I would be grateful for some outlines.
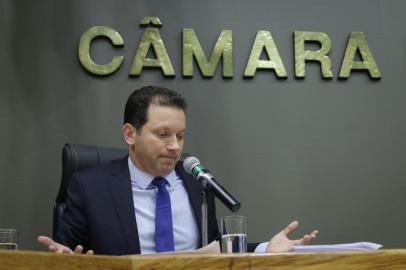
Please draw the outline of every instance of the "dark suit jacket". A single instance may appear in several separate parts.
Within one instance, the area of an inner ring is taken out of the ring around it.
[[[69,185],[65,211],[55,238],[55,241],[73,248],[79,244],[83,245],[85,250],[92,249],[97,254],[119,255],[140,253],[140,247],[136,222],[128,163],[128,156],[102,166],[81,171],[74,174]],[[201,191],[200,184],[183,170],[183,162],[177,162],[176,171],[182,179],[192,205],[199,230],[201,226]],[[210,242],[219,238],[219,234],[216,220],[214,199],[213,195],[209,195],[208,206],[208,237]]]
[[[128,164],[128,156],[101,166],[80,171],[73,174],[69,185],[64,213],[54,240],[73,249],[79,244],[83,246],[85,251],[91,248],[97,254],[119,255],[140,253],[140,247],[134,207],[132,190]],[[181,178],[188,193],[198,227],[201,233],[201,187],[198,181],[184,171],[183,162],[179,161],[176,166],[175,170]],[[208,242],[220,239],[217,223],[214,196],[209,192],[208,207]],[[248,244],[248,251],[253,251],[258,244]]]

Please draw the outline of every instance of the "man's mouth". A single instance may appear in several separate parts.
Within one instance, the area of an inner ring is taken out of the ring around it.
[[[172,160],[176,161],[178,157],[176,156],[161,156],[161,158]]]

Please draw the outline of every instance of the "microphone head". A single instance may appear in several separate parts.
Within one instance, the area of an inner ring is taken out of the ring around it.
[[[200,164],[200,162],[197,158],[193,156],[188,156],[183,162],[183,167],[185,171],[189,174],[192,174],[192,171],[195,166]]]

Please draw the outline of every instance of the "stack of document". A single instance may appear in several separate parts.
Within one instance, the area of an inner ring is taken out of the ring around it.
[[[374,243],[368,242],[359,242],[355,243],[344,244],[324,245],[302,245],[294,246],[293,251],[296,252],[312,252],[333,251],[361,251],[374,250],[378,249],[382,247],[382,245]]]

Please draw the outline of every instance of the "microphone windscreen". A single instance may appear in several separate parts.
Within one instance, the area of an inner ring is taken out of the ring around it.
[[[185,159],[183,163],[183,167],[186,172],[190,174],[192,174],[192,170],[195,166],[200,164],[200,162],[196,157],[192,156],[190,156]]]

